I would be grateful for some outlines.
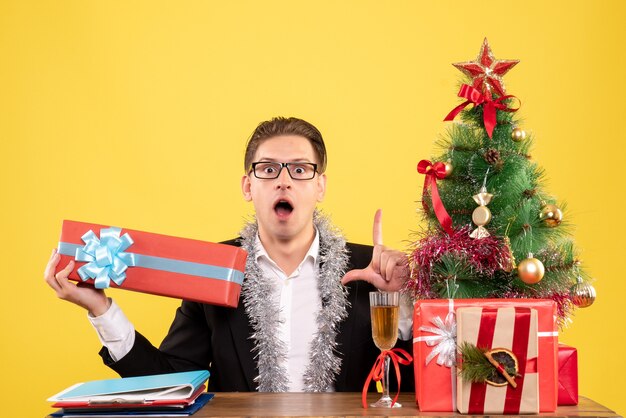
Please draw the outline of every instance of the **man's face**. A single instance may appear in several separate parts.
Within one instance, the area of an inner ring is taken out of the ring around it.
[[[315,174],[315,178],[308,180],[295,180],[291,178],[286,167],[284,166],[277,179],[257,179],[252,172],[242,178],[242,189],[245,200],[253,202],[259,227],[259,232],[263,240],[274,240],[287,241],[299,238],[307,239],[312,237],[313,231],[312,217],[317,203],[322,201],[325,193],[326,177],[322,174]],[[290,135],[274,137],[265,140],[260,144],[252,162],[307,162],[319,164],[312,145],[307,138]]]

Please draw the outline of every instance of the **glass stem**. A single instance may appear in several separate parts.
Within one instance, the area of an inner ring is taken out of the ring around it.
[[[390,399],[389,392],[389,376],[390,360],[390,356],[386,356],[384,360],[383,381],[383,397],[388,399],[389,397]]]

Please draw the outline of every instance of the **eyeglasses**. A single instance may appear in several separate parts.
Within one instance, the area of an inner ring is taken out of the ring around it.
[[[252,171],[257,178],[262,179],[273,179],[278,178],[283,168],[286,167],[290,176],[294,180],[308,180],[313,179],[317,170],[317,164],[305,162],[293,162],[289,163],[273,162],[255,162],[251,164],[252,168]]]

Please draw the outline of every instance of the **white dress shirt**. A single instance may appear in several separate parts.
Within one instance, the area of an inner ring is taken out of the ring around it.
[[[110,298],[111,303],[109,309],[102,315],[94,317],[88,313],[88,318],[96,331],[99,339],[103,346],[107,348],[112,359],[116,362],[123,357],[130,351],[134,344],[135,338],[135,329],[132,323],[128,319],[115,301]]]
[[[257,236],[256,244],[258,249],[256,260],[265,278],[273,282],[275,302],[280,308],[278,330],[280,340],[284,342],[287,350],[286,355],[286,368],[289,381],[289,392],[300,392],[304,390],[303,375],[309,363],[309,348],[314,336],[318,330],[316,322],[317,315],[321,307],[317,279],[318,265],[317,261],[319,250],[319,235],[317,231],[314,240],[302,261],[292,274],[288,276],[280,268],[269,256]]]

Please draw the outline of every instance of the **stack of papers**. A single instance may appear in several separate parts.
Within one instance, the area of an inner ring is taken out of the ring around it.
[[[51,407],[62,408],[50,415],[54,417],[118,417],[141,416],[188,416],[193,414],[208,402],[214,396],[204,392],[205,388],[204,384],[210,376],[207,370],[196,371],[93,381],[76,384],[51,397],[47,400],[55,403]]]

